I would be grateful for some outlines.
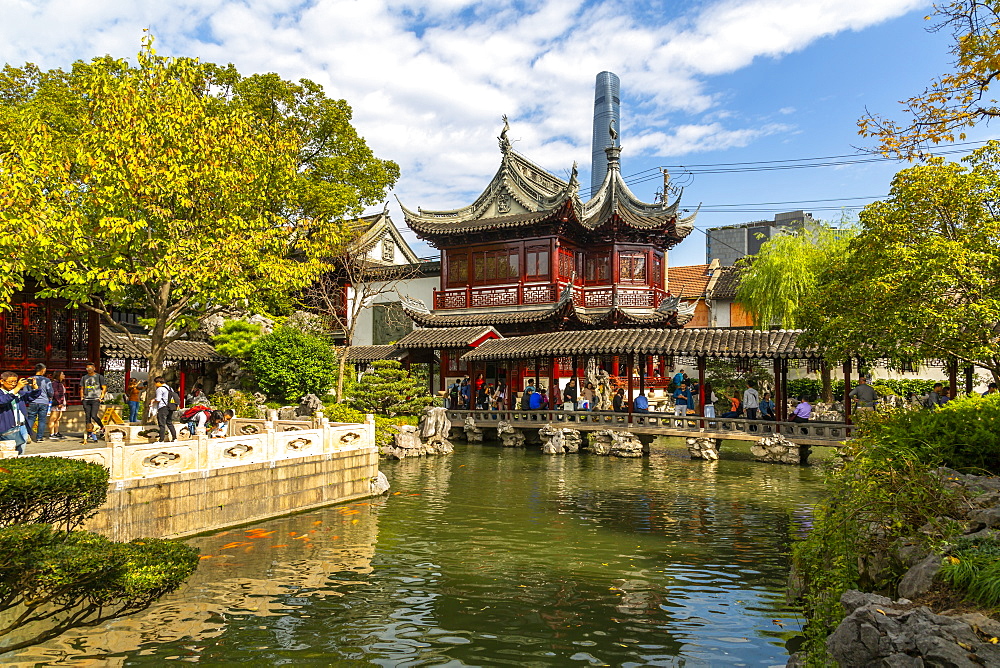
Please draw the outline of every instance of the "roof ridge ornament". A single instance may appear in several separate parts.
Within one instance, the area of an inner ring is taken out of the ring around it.
[[[422,300],[410,297],[407,295],[401,295],[400,299],[402,307],[416,313],[425,314],[430,314],[431,312]]]
[[[507,115],[503,114],[502,116],[503,126],[501,133],[498,139],[501,152],[505,154],[509,152],[511,148],[511,144],[508,138],[508,134],[510,127]]]

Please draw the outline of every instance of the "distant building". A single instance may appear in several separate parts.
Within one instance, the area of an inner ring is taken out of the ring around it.
[[[712,326],[712,318],[710,304],[711,296],[715,288],[716,282],[723,273],[723,268],[719,267],[719,262],[716,260],[708,264],[685,266],[673,266],[668,268],[668,292],[672,295],[680,298],[682,303],[687,304],[693,312],[692,319],[683,326],[686,328],[704,328]]]
[[[748,255],[754,255],[760,250],[761,245],[783,230],[800,228],[806,223],[814,221],[812,214],[800,210],[776,214],[773,221],[757,221],[734,225],[706,229],[706,263],[717,258],[722,266],[732,266],[740,259]]]

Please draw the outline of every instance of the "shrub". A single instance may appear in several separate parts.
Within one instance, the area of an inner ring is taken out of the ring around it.
[[[351,387],[349,405],[363,412],[383,415],[388,417],[417,413],[432,402],[432,398],[428,395],[426,386],[409,374],[397,360],[379,360],[372,363],[370,369],[363,374],[358,382]]]
[[[951,554],[945,558],[941,571],[941,578],[974,602],[989,608],[996,608],[1000,603],[1000,542],[994,536],[962,536],[956,542]]]
[[[336,380],[337,367],[334,350],[326,339],[286,327],[280,327],[269,334],[260,337],[254,345],[247,360],[247,365],[261,389],[270,398],[281,401],[297,403],[304,394],[312,393],[321,396],[327,393]]]
[[[56,457],[9,458],[0,463],[0,528],[18,524],[44,523],[57,525],[69,531],[91,518],[107,498],[109,472],[101,465],[85,461]]]
[[[920,409],[904,410],[887,413],[884,419],[868,422],[862,431],[861,440],[865,443],[876,443],[885,448],[913,452],[928,464],[975,472],[987,471],[991,474],[1000,474],[1000,393],[984,397],[976,396],[960,397],[935,410]]]
[[[881,591],[891,588],[902,574],[890,566],[883,570],[879,581],[863,580],[859,564],[873,558],[879,563],[897,539],[922,535],[920,528],[937,518],[955,513],[960,501],[958,493],[947,489],[922,449],[909,448],[872,434],[880,433],[875,423],[895,421],[895,416],[873,415],[865,421],[867,433],[849,444],[845,450],[851,461],[827,479],[828,498],[815,507],[813,529],[807,537],[793,546],[793,566],[803,582],[802,600],[808,622],[803,632],[806,666],[825,666],[830,664],[825,645],[826,638],[843,618],[840,596],[847,590]],[[945,538],[958,527],[940,526]]]
[[[342,403],[327,403],[324,409],[324,415],[332,422],[355,423],[364,423],[366,414]],[[394,435],[398,432],[397,425],[398,419],[389,418],[380,416],[375,416],[376,433],[375,438],[380,454],[393,443]]]
[[[259,419],[264,417],[260,415],[255,399],[250,394],[236,390],[226,393],[212,394],[209,399],[212,408],[222,411],[233,409],[235,417],[253,419]]]
[[[213,337],[213,344],[219,353],[229,358],[244,359],[250,353],[254,344],[262,336],[262,327],[242,320],[231,320],[225,322],[219,333]]]
[[[83,523],[106,499],[108,472],[101,465],[55,457],[33,457],[4,461],[0,473],[0,617],[14,622],[0,626],[0,641],[16,631],[17,641],[2,646],[2,651],[9,652],[54,638],[67,630],[84,625],[90,625],[146,608],[164,594],[177,589],[194,571],[198,562],[198,551],[180,542],[148,538],[123,545],[87,531],[68,530]],[[56,523],[63,531],[46,522]]]

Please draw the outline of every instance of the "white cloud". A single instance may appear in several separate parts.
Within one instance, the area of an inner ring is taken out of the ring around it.
[[[503,112],[511,117],[516,148],[559,175],[576,159],[587,172],[594,75],[605,68],[620,74],[627,97],[622,140],[628,152],[676,156],[747,144],[763,136],[791,131],[791,126],[775,124],[739,127],[740,119],[721,106],[711,87],[711,77],[743,68],[759,57],[780,57],[840,31],[862,29],[926,4],[918,0],[727,0],[698,6],[693,12],[650,20],[651,10],[621,2],[421,0],[137,0],[0,0],[5,20],[0,25],[0,58],[15,65],[30,60],[47,67],[66,66],[71,60],[109,53],[124,57],[136,53],[142,28],[152,28],[160,53],[191,55],[218,62],[234,62],[242,73],[276,71],[286,78],[308,77],[323,85],[331,96],[345,97],[355,108],[355,123],[379,156],[397,160],[404,171],[397,190],[406,203],[439,209],[464,204],[494,171],[499,160],[495,142]]]

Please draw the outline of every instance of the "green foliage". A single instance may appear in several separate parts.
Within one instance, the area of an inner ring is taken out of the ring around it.
[[[936,518],[956,512],[959,502],[958,494],[946,488],[923,449],[914,449],[882,437],[881,424],[892,424],[898,415],[872,413],[862,429],[862,435],[848,445],[847,452],[854,459],[827,478],[828,498],[816,507],[813,530],[792,548],[795,571],[803,580],[803,605],[808,621],[804,630],[806,662],[809,666],[828,666],[825,640],[844,616],[839,600],[844,591],[853,588],[877,592],[893,585],[903,573],[889,569],[880,581],[862,580],[858,562],[883,553],[899,538],[924,535],[918,529]],[[948,538],[952,527],[940,527],[944,538]]]
[[[54,457],[34,457],[4,461],[0,471],[0,621],[0,641],[16,631],[18,640],[1,645],[4,653],[46,641],[74,627],[96,623],[143,609],[165,594],[176,589],[194,572],[198,562],[197,550],[178,542],[150,538],[123,545],[91,532],[68,529],[81,525],[107,497],[108,471],[97,464]]]
[[[0,288],[1,302],[29,276],[41,283],[40,296],[62,297],[109,311],[117,303],[145,313],[151,332],[151,374],[161,367],[167,343],[208,316],[238,304],[255,311],[285,301],[330,268],[327,257],[340,252],[350,234],[348,221],[382,199],[399,174],[396,164],[376,158],[351,125],[351,109],[345,101],[328,99],[320,86],[307,80],[289,82],[272,73],[243,77],[232,66],[221,67],[190,58],[167,58],[157,55],[147,35],[134,64],[108,56],[74,64],[70,72],[6,67],[0,79],[0,224],[19,233],[0,238],[0,250],[15,260]]]
[[[59,526],[68,530],[78,526],[91,517],[107,498],[108,470],[95,463],[58,457],[9,458],[0,463],[0,528],[18,524],[45,523]]]
[[[878,442],[882,447],[912,452],[931,465],[943,465],[954,469],[977,473],[985,471],[993,475],[1000,474],[1000,393],[984,397],[976,396],[960,397],[935,410],[920,409],[900,411],[888,414],[886,418],[866,427],[863,438],[864,442]]]
[[[231,392],[214,394],[209,397],[210,403],[213,408],[220,411],[233,410],[236,418],[260,419],[262,417],[259,413],[256,402],[250,394],[235,390]]]
[[[919,395],[928,393],[935,383],[941,381],[922,379],[877,379],[873,381],[873,385],[879,393],[884,395],[893,394],[904,397],[911,392]],[[812,378],[788,379],[787,385],[789,396],[795,397],[799,396],[820,397],[822,393],[822,381]],[[844,380],[833,380],[832,385],[833,400],[842,400],[844,391]],[[880,388],[884,388],[889,392],[883,392]]]
[[[230,320],[225,322],[219,333],[213,339],[213,343],[216,349],[220,354],[230,358],[245,359],[249,354],[255,342],[262,334],[262,327],[242,320]]]
[[[325,404],[324,414],[331,422],[354,423],[364,423],[366,414],[350,407],[346,404],[332,401]],[[398,419],[375,415],[376,428],[375,439],[380,453],[392,444],[395,435],[398,431],[397,427]]]
[[[61,532],[46,524],[22,524],[0,530],[0,613],[12,611],[9,624],[0,630],[0,639],[17,630],[19,641],[3,646],[5,652],[47,640],[77,626],[93,624],[144,609],[165,594],[175,590],[193,573],[199,561],[196,550],[180,542],[156,539],[145,539],[126,544],[113,542],[100,535],[83,531]]]
[[[850,239],[855,233],[853,228],[843,226],[833,227],[828,223],[817,221],[800,229],[776,235],[762,245],[760,251],[739,261],[740,279],[736,300],[753,318],[758,327],[765,329],[776,323],[787,329],[797,327],[802,313],[812,308],[811,297],[817,286],[822,269],[832,258],[843,254]]]
[[[967,364],[976,364],[1000,376],[1000,360],[995,325],[1000,319],[1000,221],[994,204],[1000,199],[1000,142],[988,142],[959,164],[937,159],[897,172],[886,200],[870,203],[860,214],[860,228],[843,255],[831,258],[822,271],[811,307],[802,313],[802,325],[807,331],[802,344],[815,343],[823,346],[829,359],[859,356],[870,359],[884,356],[898,360],[957,358]]]
[[[379,360],[374,362],[351,389],[349,404],[361,412],[378,414],[390,417],[398,415],[415,414],[432,403],[432,399],[427,393],[427,386],[411,376],[397,360]]]
[[[939,577],[972,601],[989,608],[1000,606],[1000,541],[991,536],[962,536],[957,540],[951,554],[944,558]]]
[[[734,362],[719,360],[708,360],[706,367],[706,382],[711,383],[713,390],[718,397],[729,396],[730,391],[741,398],[748,380],[756,381],[758,389],[762,392],[773,385],[773,376],[764,369],[756,365],[752,365],[749,369],[739,370]]]
[[[323,338],[286,327],[280,327],[269,334],[259,338],[253,347],[246,365],[256,381],[269,398],[297,402],[306,394],[311,393],[324,396],[336,381],[336,360],[333,347]]]

